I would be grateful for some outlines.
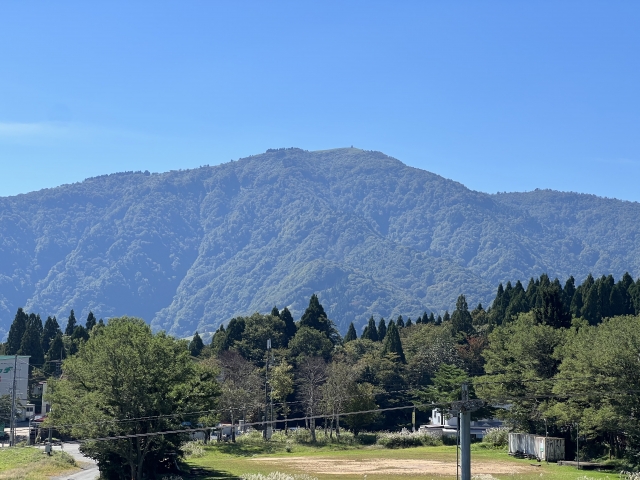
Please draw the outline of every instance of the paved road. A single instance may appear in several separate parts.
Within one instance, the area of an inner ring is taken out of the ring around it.
[[[79,444],[75,443],[64,443],[62,449],[73,457],[82,469],[82,470],[74,474],[55,477],[51,480],[96,480],[99,476],[99,471],[95,461],[81,454],[79,450]],[[60,450],[61,446],[53,446],[54,450]]]

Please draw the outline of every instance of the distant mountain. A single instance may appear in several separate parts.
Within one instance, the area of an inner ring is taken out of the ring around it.
[[[231,317],[288,306],[298,318],[315,291],[328,313],[344,333],[351,320],[361,326],[370,315],[414,317],[426,310],[451,310],[459,293],[465,293],[470,305],[490,301],[499,281],[525,279],[546,272],[563,280],[572,273],[579,282],[588,274],[640,274],[640,204],[586,195],[551,191],[490,195],[469,190],[461,184],[406,165],[381,153],[348,148],[313,152],[296,149],[276,150],[218,166],[156,174],[132,172],[95,177],[80,183],[0,199],[0,328],[7,330],[18,306],[44,315],[57,315],[63,325],[72,307],[82,322],[91,309],[99,318],[126,314],[143,317],[157,328],[179,335],[212,330]]]

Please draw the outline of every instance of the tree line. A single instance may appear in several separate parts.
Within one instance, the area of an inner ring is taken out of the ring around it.
[[[582,459],[607,454],[637,463],[640,446],[638,375],[640,368],[640,283],[626,273],[617,283],[611,275],[595,279],[590,275],[578,286],[572,276],[563,284],[544,275],[529,281],[526,290],[520,281],[498,286],[494,300],[486,310],[481,304],[470,310],[464,295],[460,295],[451,314],[424,313],[414,320],[400,316],[388,320],[371,317],[359,336],[352,322],[343,338],[314,293],[307,308],[297,322],[287,308],[235,318],[220,326],[206,346],[197,331],[191,341],[175,343],[216,379],[215,422],[262,422],[276,418],[279,428],[288,428],[292,419],[315,435],[316,428],[325,428],[330,436],[339,437],[341,427],[357,432],[364,430],[395,430],[411,426],[411,409],[344,415],[348,413],[432,403],[443,405],[459,398],[462,381],[472,383],[471,395],[486,400],[489,406],[475,416],[501,416],[512,429],[566,437],[570,456],[575,444],[575,425],[580,424]],[[49,341],[43,364],[59,358],[78,358],[95,336],[107,326],[93,317],[84,327],[69,322],[63,336],[54,318],[39,331],[39,316],[18,310],[4,352],[26,352],[38,337],[42,353]],[[431,407],[417,410],[418,424],[427,422]],[[63,349],[51,348],[57,338]],[[66,359],[62,370],[73,364]]]

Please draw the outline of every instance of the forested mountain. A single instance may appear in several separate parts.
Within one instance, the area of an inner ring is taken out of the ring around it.
[[[547,191],[490,195],[472,191],[458,183],[408,166],[381,153],[350,148],[313,152],[296,149],[276,150],[217,166],[158,174],[131,172],[94,177],[81,183],[0,199],[0,321],[5,334],[18,308],[64,319],[72,307],[82,319],[92,310],[98,318],[119,315],[141,316],[155,327],[180,335],[212,330],[232,317],[287,306],[297,320],[312,293],[317,293],[328,314],[344,334],[351,321],[361,328],[370,316],[420,315],[423,311],[452,310],[459,294],[464,293],[470,305],[492,301],[497,283],[547,274],[563,281],[572,273],[580,283],[589,274],[640,275],[640,204],[571,193]]]

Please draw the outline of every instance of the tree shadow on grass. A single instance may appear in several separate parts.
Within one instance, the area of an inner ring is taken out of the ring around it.
[[[272,454],[284,452],[286,448],[282,445],[268,442],[258,444],[242,443],[220,443],[210,448],[215,448],[218,452],[231,455],[249,457],[260,454]]]
[[[179,475],[184,480],[200,480],[219,479],[240,480],[240,477],[237,476],[223,470],[219,470],[206,467],[191,467],[185,464],[181,464],[181,471]]]

